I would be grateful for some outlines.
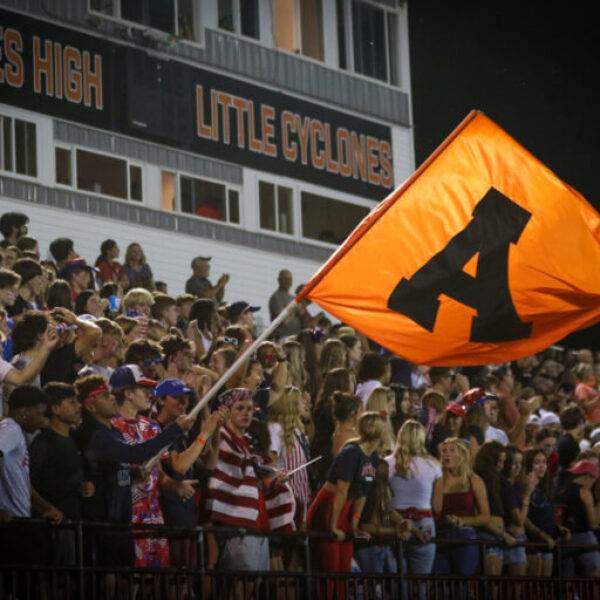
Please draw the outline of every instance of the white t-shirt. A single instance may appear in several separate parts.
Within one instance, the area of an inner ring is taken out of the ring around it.
[[[370,394],[375,388],[379,387],[383,387],[379,380],[373,379],[375,380],[369,380],[358,384],[356,390],[356,395],[362,399],[363,407],[366,406],[367,401]]]
[[[509,438],[507,434],[502,430],[489,425],[485,433],[485,440],[495,440],[503,444],[509,444]]]
[[[4,510],[14,517],[31,517],[31,491],[29,471],[29,456],[25,437],[19,425],[11,418],[5,418],[0,423],[0,451],[2,455],[0,459],[0,510]]]
[[[442,476],[441,466],[434,458],[411,457],[408,478],[405,479],[395,473],[396,462],[393,455],[385,458],[389,468],[389,481],[393,496],[392,503],[394,509],[401,509],[415,508],[421,510],[430,510],[433,486],[436,479]]]
[[[13,369],[15,367],[8,362],[2,359],[0,359],[0,382],[4,381],[9,371]]]

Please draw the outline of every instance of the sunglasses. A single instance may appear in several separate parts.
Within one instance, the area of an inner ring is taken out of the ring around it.
[[[157,358],[144,358],[143,361],[144,364],[149,366],[154,363],[155,364],[159,365],[162,361],[163,360],[159,357],[155,357]]]
[[[239,342],[237,338],[226,336],[222,336],[221,339],[223,341],[226,343],[228,343],[232,344],[236,347],[238,346]]]

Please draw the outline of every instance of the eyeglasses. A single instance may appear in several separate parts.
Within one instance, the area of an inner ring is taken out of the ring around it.
[[[162,361],[163,360],[159,357],[155,357],[157,358],[144,358],[143,361],[144,364],[149,366],[154,363],[155,364],[160,364]]]
[[[223,335],[220,339],[226,343],[230,343],[237,347],[239,343],[238,339],[234,337],[224,336]]]

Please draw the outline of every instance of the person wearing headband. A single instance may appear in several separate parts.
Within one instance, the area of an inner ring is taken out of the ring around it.
[[[127,443],[123,433],[113,425],[112,419],[118,414],[116,399],[104,377],[97,375],[89,375],[75,381],[74,386],[77,397],[83,407],[83,422],[72,434],[84,459],[84,474],[93,482],[95,490],[92,496],[82,501],[82,517],[86,520],[109,521],[121,524],[131,524],[132,518],[131,466],[150,460],[165,447],[174,442],[190,429],[196,419],[182,415],[155,437],[134,445]],[[99,532],[93,539],[95,566],[134,566],[135,559],[133,539],[129,536],[112,532]],[[136,373],[139,381],[143,378],[140,371],[133,373],[130,365],[124,372],[122,368],[116,370],[117,378],[112,382],[129,384],[129,390],[136,385]]]

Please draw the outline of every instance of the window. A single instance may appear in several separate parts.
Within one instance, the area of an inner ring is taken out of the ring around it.
[[[273,0],[273,12],[275,45],[279,48],[292,52],[299,53],[323,61],[323,39],[322,6],[321,0]]]
[[[400,75],[398,58],[399,46],[398,33],[399,21],[395,1],[385,2],[390,8],[381,6],[382,2],[374,3],[364,0],[336,0],[339,60],[339,68],[344,69],[351,69],[363,75],[396,85],[400,84]],[[349,26],[352,35],[345,35]]]
[[[294,234],[293,206],[293,189],[268,182],[263,181],[259,181],[259,198],[260,228],[287,234]]]
[[[218,0],[218,24],[219,28],[235,33],[259,39],[260,35],[259,30],[259,17],[258,0]]]
[[[105,16],[129,21],[188,40],[195,40],[194,27],[196,12],[200,9],[197,2],[195,6],[194,0],[89,0],[90,11],[99,13]]]
[[[0,115],[0,169],[5,171],[12,172],[33,177],[37,177],[37,151],[36,128],[34,123],[11,117]]]
[[[143,201],[142,170],[141,166],[129,163],[126,159],[118,158],[81,149],[72,150],[68,148],[55,147],[55,178],[57,184],[66,185],[74,185],[81,190],[112,196],[126,200]],[[74,155],[75,165],[71,162]],[[75,182],[72,174],[75,173]]]
[[[56,178],[56,183],[71,186],[72,180],[71,151],[68,149],[56,147],[55,152]]]
[[[369,208],[302,191],[301,196],[302,230],[302,235],[307,238],[335,244],[340,244],[369,212]]]
[[[224,184],[187,176],[180,175],[180,203],[181,211],[206,218],[233,223],[240,223],[239,194],[237,190],[230,189]],[[171,183],[168,177],[166,178],[167,173],[163,172],[163,195],[162,204],[164,209],[170,205],[174,207],[174,202],[169,202],[174,190],[174,182]]]

